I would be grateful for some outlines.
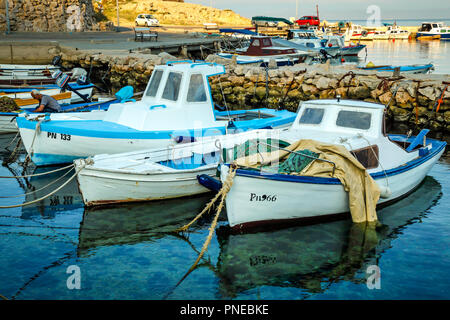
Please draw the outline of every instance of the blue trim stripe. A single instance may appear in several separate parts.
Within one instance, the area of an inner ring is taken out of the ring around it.
[[[41,131],[87,137],[119,139],[170,139],[174,136],[209,136],[222,135],[226,133],[225,126],[221,126],[198,129],[147,131],[142,131],[138,130],[111,122],[98,120],[72,121],[55,120],[41,123]],[[265,128],[269,126],[276,127],[292,122],[295,118],[296,114],[288,111],[278,111],[266,109],[261,109],[262,112],[275,115],[271,118],[238,121],[234,122],[237,128],[244,131],[252,129],[258,129]],[[19,128],[24,128],[34,130],[37,122],[28,120],[23,117],[18,117],[16,121]]]

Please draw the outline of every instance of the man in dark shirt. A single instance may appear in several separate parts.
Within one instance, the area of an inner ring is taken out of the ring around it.
[[[37,90],[32,90],[31,95],[33,98],[39,101],[39,106],[33,111],[35,112],[44,113],[48,112],[52,113],[61,111],[61,108],[57,101],[52,97],[47,95],[43,95]]]

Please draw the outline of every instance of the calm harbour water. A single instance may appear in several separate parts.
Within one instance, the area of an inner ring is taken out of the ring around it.
[[[450,260],[450,158],[447,153],[435,166],[419,189],[403,200],[377,212],[383,227],[376,231],[359,229],[348,220],[271,230],[248,234],[230,234],[224,213],[208,250],[198,267],[178,287],[174,287],[195,260],[208,233],[211,217],[204,219],[183,236],[167,233],[189,221],[204,207],[211,196],[120,206],[95,210],[85,210],[75,181],[45,201],[24,208],[0,209],[0,275],[0,294],[12,299],[164,299],[288,299],[449,299],[450,281],[448,275]],[[41,188],[61,174],[56,173],[50,176],[36,177],[27,180],[0,179],[1,196],[20,195],[16,198],[0,199],[1,205],[9,205],[32,200],[48,192],[44,189],[31,196],[23,194]],[[381,290],[369,290],[366,285],[368,265],[378,265],[381,271]],[[67,267],[77,265],[81,272],[81,290],[67,289]],[[7,166],[0,166],[0,176],[23,173],[15,162]],[[15,135],[1,135],[0,140],[0,156],[2,160],[10,154],[3,150]],[[21,154],[18,161],[23,161],[25,154]],[[49,171],[48,168],[29,172]]]
[[[430,40],[426,41],[406,40],[378,40],[376,41],[363,41],[360,43],[367,45],[367,57],[364,50],[359,55],[357,61],[350,59],[350,61],[356,61],[360,66],[364,66],[370,61],[377,65],[399,65],[422,64],[432,63],[435,69],[433,74],[450,74],[450,41]]]

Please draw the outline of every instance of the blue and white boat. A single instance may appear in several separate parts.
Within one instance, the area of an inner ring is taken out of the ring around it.
[[[450,40],[450,27],[446,26],[445,26],[443,22],[423,22],[416,35],[417,38],[431,38],[439,36],[440,40]]]
[[[65,113],[51,114],[45,119],[29,115],[19,115],[16,120],[24,145],[32,160],[38,166],[72,162],[74,159],[106,153],[110,154],[165,147],[184,141],[197,141],[205,137],[263,128],[277,128],[288,127],[295,118],[295,113],[284,110],[279,111],[266,109],[230,112],[226,111],[215,111],[208,78],[225,73],[225,66],[212,63],[195,63],[188,61],[181,63],[169,61],[166,65],[156,66],[141,100],[111,104],[107,111],[80,113]]]
[[[302,102],[297,118],[289,130],[280,132],[271,136],[289,144],[304,139],[311,139],[328,144],[341,146],[348,150],[366,170],[378,187],[379,198],[371,195],[378,205],[386,205],[406,196],[418,187],[428,173],[445,151],[446,143],[425,137],[430,130],[423,129],[417,136],[408,137],[404,135],[388,135],[384,130],[384,105],[365,102],[337,99],[339,100],[318,100]],[[300,172],[292,174],[276,173],[272,171],[253,169],[238,166],[232,185],[226,199],[226,209],[230,227],[238,229],[267,224],[290,221],[294,219],[315,219],[348,213],[350,209],[349,195],[340,181],[334,176],[333,163],[329,163],[322,168],[323,175],[317,176],[304,175]],[[229,173],[229,164],[220,165],[221,180],[225,182]],[[265,159],[270,159],[270,155],[264,154]],[[312,162],[321,160],[320,156]]]
[[[373,66],[359,67],[360,69],[365,70],[373,71],[386,72],[394,72],[396,68],[399,68],[401,74],[402,73],[419,74],[423,74],[433,72],[434,68],[433,64],[429,63],[431,64],[416,65],[396,66],[389,65],[379,66]]]
[[[334,43],[330,42],[327,38],[321,38],[317,37],[314,31],[310,30],[297,29],[295,30],[289,30],[287,38],[289,42],[301,46],[295,48],[308,52],[313,52],[318,53],[322,50],[325,50],[328,54],[333,56],[337,55],[340,51],[340,47]],[[273,42],[280,43],[278,39]]]

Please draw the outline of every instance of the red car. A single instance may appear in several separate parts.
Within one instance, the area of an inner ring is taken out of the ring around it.
[[[299,19],[295,21],[299,26],[319,26],[320,24],[320,19],[316,16],[304,16]]]

